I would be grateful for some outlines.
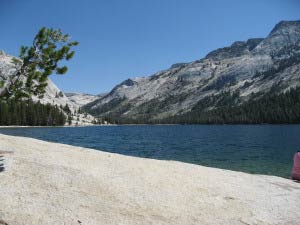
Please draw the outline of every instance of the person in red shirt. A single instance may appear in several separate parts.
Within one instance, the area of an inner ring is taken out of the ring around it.
[[[292,173],[292,178],[293,180],[297,180],[300,181],[300,153],[299,151],[295,153],[294,158],[294,163]]]

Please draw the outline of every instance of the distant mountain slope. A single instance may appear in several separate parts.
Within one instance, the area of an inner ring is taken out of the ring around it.
[[[72,101],[76,106],[80,107],[94,101],[99,98],[104,96],[103,94],[97,95],[88,94],[82,93],[65,93],[65,94],[71,102]]]
[[[65,106],[67,104],[74,110],[76,107],[57,86],[50,80],[48,80],[48,86],[46,87],[46,91],[44,96],[42,99],[38,99],[34,97],[34,100],[39,100],[43,103],[49,103],[55,105],[61,105]],[[14,71],[13,67],[11,62],[13,57],[1,51],[0,54],[0,69],[1,73],[7,76],[10,76]]]
[[[216,109],[220,105],[221,97],[226,93],[230,93],[234,97],[234,101],[229,101],[231,105],[238,105],[265,94],[276,88],[276,93],[282,93],[292,88],[299,86],[300,82],[300,21],[283,21],[278,23],[266,38],[258,38],[235,42],[229,47],[221,48],[211,52],[205,57],[190,63],[179,63],[175,64],[168,69],[157,73],[149,77],[145,77],[129,79],[114,87],[110,93],[84,106],[85,109],[97,116],[116,118],[120,120],[130,120],[151,122],[188,114],[194,110],[203,111],[208,111]],[[206,98],[211,98],[210,104],[202,104]],[[200,104],[201,108],[196,106]]]
[[[73,118],[73,124],[84,125],[91,124],[92,122],[95,118],[92,116],[88,114],[78,114],[77,112],[80,106],[76,103],[67,97],[49,78],[48,82],[48,86],[46,87],[46,91],[43,98],[40,99],[34,96],[31,98],[35,101],[39,101],[44,104],[51,103],[49,104],[54,105],[63,106],[68,105],[74,117]],[[10,76],[14,73],[14,69],[11,61],[13,57],[7,54],[3,51],[0,51],[0,72],[5,76]],[[88,101],[85,102],[88,103]],[[0,90],[1,92],[1,87]]]

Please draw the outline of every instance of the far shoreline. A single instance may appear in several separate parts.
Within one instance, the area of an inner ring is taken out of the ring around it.
[[[7,128],[73,128],[92,127],[103,127],[122,126],[283,126],[281,125],[290,126],[298,126],[300,125],[299,123],[293,124],[288,123],[276,124],[269,124],[265,123],[263,124],[106,124],[86,125],[74,125],[68,126],[70,125],[60,126],[20,126],[16,125],[6,126],[0,126],[0,129]]]

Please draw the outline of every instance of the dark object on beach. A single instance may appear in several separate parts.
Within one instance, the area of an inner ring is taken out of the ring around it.
[[[300,181],[300,152],[296,152],[294,156],[294,163],[292,173],[292,179],[295,180],[296,180]]]
[[[10,225],[4,221],[0,219],[0,225]]]
[[[0,163],[0,172],[3,172],[5,169],[4,164],[2,163]],[[3,160],[3,156],[0,156],[0,161],[2,162]],[[1,225],[1,219],[0,221],[0,225]]]
[[[5,154],[12,154],[14,152],[12,151],[6,151],[0,150],[0,154],[1,156]]]

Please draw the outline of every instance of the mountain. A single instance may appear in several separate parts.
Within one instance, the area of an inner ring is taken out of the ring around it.
[[[84,106],[84,109],[97,116],[114,118],[122,122],[147,122],[167,121],[171,118],[187,116],[193,116],[197,115],[214,111],[221,107],[237,107],[264,98],[272,98],[272,94],[283,94],[290,90],[299,86],[300,82],[300,21],[282,21],[276,25],[266,38],[255,38],[244,41],[234,42],[231,46],[218,49],[207,54],[204,58],[188,63],[176,63],[168,69],[156,73],[151,76],[128,79],[116,86],[107,94]]]
[[[69,105],[68,106],[73,116],[72,124],[75,125],[75,124],[80,125],[90,125],[95,118],[92,116],[88,114],[84,113],[77,113],[78,110],[80,106],[78,103],[67,97],[49,78],[48,83],[48,84],[45,90],[46,91],[43,98],[40,99],[34,96],[32,98],[35,102],[39,101],[43,104],[47,104],[48,103],[52,105],[63,106]],[[12,58],[14,57],[9,55],[4,52],[5,51],[0,51],[0,73],[4,78],[9,76],[13,74],[14,72],[14,68],[12,62]],[[0,91],[2,90],[0,87]],[[88,103],[88,101],[85,102]]]
[[[65,94],[69,100],[73,102],[77,107],[82,107],[82,106],[94,101],[100,97],[104,96],[102,94],[98,95],[94,95],[82,93],[65,93]]]
[[[41,100],[35,97],[33,97],[35,101],[40,100],[43,104],[49,103],[53,105],[64,105],[68,104],[70,108],[71,108],[73,112],[76,108],[76,104],[75,106],[58,87],[50,80],[48,80],[48,86],[46,87],[46,91],[44,96]],[[12,63],[12,58],[14,57],[9,55],[4,52],[5,51],[0,51],[0,69],[1,73],[7,76],[10,76],[14,71]]]

